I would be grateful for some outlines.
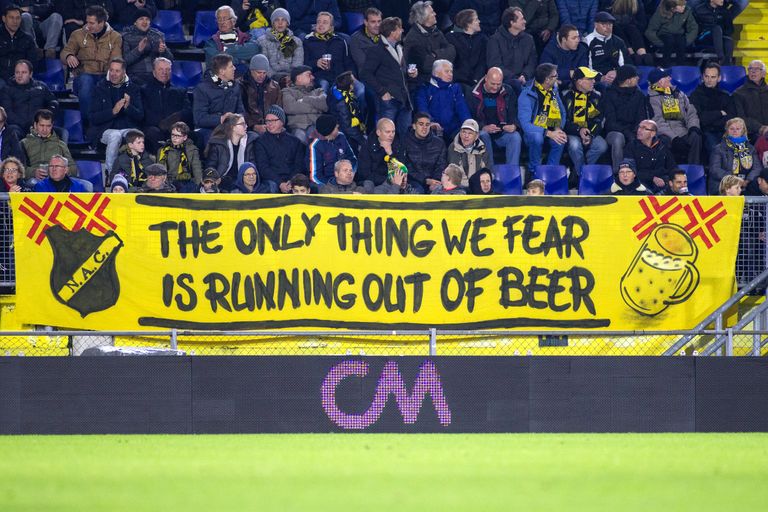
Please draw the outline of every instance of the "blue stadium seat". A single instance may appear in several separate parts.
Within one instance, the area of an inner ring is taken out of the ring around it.
[[[688,187],[689,191],[692,195],[701,196],[707,195],[707,181],[704,168],[702,165],[694,164],[681,164],[677,166],[686,172],[686,174],[688,181]]]
[[[198,11],[196,14],[193,36],[193,46],[200,47],[204,42],[212,37],[218,30],[215,14],[215,11]]]
[[[152,22],[153,27],[164,33],[166,43],[186,43],[187,41],[184,32],[182,22],[182,16],[180,11],[168,10],[158,10],[156,16]]]
[[[610,192],[610,188],[614,180],[612,167],[608,165],[587,164],[582,166],[579,187],[579,195],[603,195]]]
[[[656,68],[650,66],[638,66],[637,68],[638,74],[640,79],[638,85],[643,92],[647,92],[649,86],[648,81],[648,76],[651,71]]]
[[[363,13],[355,12],[342,12],[344,26],[347,34],[352,34],[361,28],[363,25],[365,17]]]
[[[538,165],[535,171],[535,178],[540,179],[545,182],[545,195],[569,195],[567,168],[563,165]]]
[[[79,178],[92,184],[94,192],[103,192],[105,191],[103,174],[101,162],[99,161],[83,160],[78,160],[77,163]]]
[[[720,88],[731,94],[739,87],[745,83],[746,79],[746,69],[742,66],[721,66],[721,77]]]
[[[66,129],[69,133],[68,143],[73,144],[79,144],[86,143],[87,141],[84,136],[83,124],[80,110],[76,109],[58,109],[57,114],[56,125]]]
[[[669,69],[673,84],[679,89],[687,95],[690,95],[699,84],[701,76],[699,68],[695,66],[674,66]]]
[[[43,70],[35,70],[34,78],[46,83],[52,92],[62,92],[66,90],[66,81],[64,69],[61,60],[57,59],[45,59]]]
[[[499,185],[496,189],[496,191],[505,195],[522,195],[522,177],[520,165],[506,164],[497,164],[493,166],[493,172],[495,179]]]
[[[174,60],[172,64],[172,69],[171,82],[173,86],[185,88],[194,88],[201,80],[203,71],[201,62],[191,61],[184,61]]]

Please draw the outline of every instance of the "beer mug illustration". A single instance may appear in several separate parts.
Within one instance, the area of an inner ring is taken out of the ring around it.
[[[699,273],[694,264],[698,254],[697,246],[688,233],[679,226],[672,224],[661,224],[655,228],[646,239],[621,279],[620,285],[622,298],[627,305],[639,313],[648,316],[654,316],[665,310],[668,306],[686,301],[697,288],[700,278]]]

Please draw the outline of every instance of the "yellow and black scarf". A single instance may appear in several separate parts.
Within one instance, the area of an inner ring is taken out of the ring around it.
[[[365,28],[364,31],[365,35],[375,43],[379,43],[380,37],[379,35],[371,35],[367,30],[367,28]]]
[[[724,141],[727,147],[733,152],[732,171],[733,175],[742,175],[752,169],[753,161],[751,152],[745,136],[744,141],[736,142],[731,139],[728,135],[724,135]]]
[[[554,95],[554,88],[549,90],[545,90],[542,85],[534,81],[534,87],[542,97],[542,101],[540,111],[536,116],[534,120],[534,125],[544,128],[549,128],[553,129],[559,127],[561,123],[562,117],[558,103]]]
[[[360,114],[357,107],[358,105],[356,96],[353,91],[341,91],[342,97],[345,104],[351,115],[351,127],[359,127],[362,132],[365,133],[366,129],[365,125],[360,117]]]
[[[292,57],[297,47],[295,40],[287,30],[283,32],[277,32],[274,28],[269,30],[275,38],[280,44],[279,50],[284,57],[288,58]]]
[[[672,92],[670,88],[664,88],[652,86],[651,89],[661,94],[662,108],[662,112],[664,120],[682,120],[682,114],[679,100]]]
[[[157,162],[167,166],[167,160],[168,152],[172,149],[178,150],[180,154],[180,159],[175,178],[171,181],[188,181],[192,179],[192,176],[188,166],[188,160],[183,146],[178,146],[168,145],[161,148]]]
[[[316,32],[314,32],[315,39],[316,38],[321,41],[327,41],[331,39],[335,34],[333,31],[330,31],[322,35]]]
[[[142,186],[146,182],[147,178],[143,165],[141,161],[141,155],[130,155],[131,159],[131,175],[130,182],[138,186]]]
[[[248,24],[249,29],[253,29],[264,28],[269,26],[269,20],[267,19],[259,8],[254,8],[248,15],[246,20]]]

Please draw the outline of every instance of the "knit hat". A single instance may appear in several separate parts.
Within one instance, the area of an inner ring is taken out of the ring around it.
[[[328,136],[331,134],[338,124],[338,121],[335,115],[331,114],[321,114],[317,119],[315,125],[316,131],[322,136]]]
[[[636,67],[632,65],[625,65],[618,68],[615,81],[619,84],[623,83],[625,81],[635,77],[639,77],[639,75]]]
[[[620,170],[625,167],[630,169],[635,173],[636,173],[636,169],[635,162],[633,159],[624,158],[620,163],[618,167],[619,171]]]
[[[468,119],[462,124],[461,129],[469,129],[475,132],[475,133],[479,133],[479,126],[476,120],[472,119]]]
[[[270,71],[270,66],[267,57],[262,54],[256,54],[251,58],[250,62],[249,69],[253,71],[266,71],[268,74]]]
[[[311,70],[313,69],[308,66],[304,65],[300,65],[292,68],[290,73],[291,81],[295,82],[297,76],[308,71],[313,71]]]
[[[168,171],[164,165],[155,163],[145,167],[144,171],[147,176],[154,176],[167,175]]]
[[[270,17],[270,23],[274,23],[277,18],[285,18],[290,26],[291,21],[290,14],[286,9],[282,8],[278,8],[273,11]]]
[[[128,192],[129,188],[128,182],[126,178],[123,174],[117,174],[112,178],[111,185],[111,191],[114,192],[115,186],[122,187],[125,192]]]
[[[574,83],[577,80],[585,78],[592,79],[596,78],[599,74],[599,73],[585,66],[580,66],[575,69],[571,78]]]
[[[135,21],[142,17],[146,17],[152,20],[152,16],[150,11],[144,8],[140,8],[135,11],[133,18],[133,22],[135,23]]]
[[[671,76],[670,72],[666,69],[660,68],[656,68],[650,72],[648,76],[648,83],[652,85],[656,84],[660,80],[666,77]]]
[[[279,105],[273,104],[267,111],[264,116],[271,114],[277,117],[285,124],[286,122],[286,115],[283,109]]]

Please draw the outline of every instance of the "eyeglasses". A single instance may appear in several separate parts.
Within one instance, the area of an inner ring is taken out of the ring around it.
[[[7,168],[3,168],[3,172],[9,171],[14,172],[20,172],[20,169],[17,167],[5,167]]]
[[[265,119],[265,123],[274,123],[280,121],[280,119],[274,118],[272,119]]]
[[[171,137],[174,138],[181,138],[186,136],[185,134],[171,133]]]

